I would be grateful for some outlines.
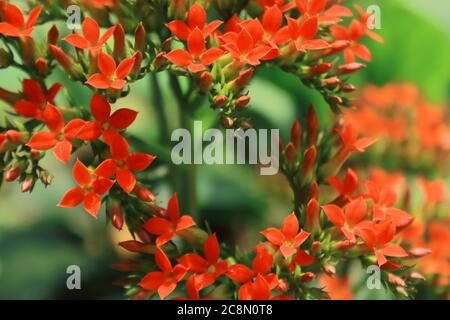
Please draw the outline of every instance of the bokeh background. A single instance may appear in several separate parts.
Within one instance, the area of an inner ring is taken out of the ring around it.
[[[62,299],[83,298],[90,299],[123,298],[122,290],[112,284],[120,275],[109,266],[126,255],[115,243],[130,237],[126,230],[116,231],[107,224],[103,210],[97,221],[79,209],[63,209],[55,206],[65,191],[73,185],[70,169],[48,156],[43,164],[56,176],[52,185],[45,189],[39,183],[32,194],[21,194],[17,183],[3,184],[0,190],[0,299]],[[407,81],[417,84],[427,99],[434,103],[450,101],[450,8],[450,2],[446,0],[374,0],[357,2],[365,6],[376,3],[381,9],[381,30],[377,30],[385,39],[385,44],[365,41],[373,55],[373,62],[364,70],[352,78],[359,88],[370,83],[381,85],[393,81]],[[226,165],[222,166],[199,166],[197,171],[198,179],[198,199],[202,215],[223,238],[245,250],[258,241],[255,234],[269,223],[278,223],[291,209],[291,193],[281,176],[268,177],[260,176],[256,166]],[[249,112],[257,128],[279,128],[283,136],[287,137],[293,119],[304,114],[311,103],[315,105],[320,117],[320,125],[325,128],[331,126],[331,117],[328,108],[319,95],[303,86],[297,79],[278,70],[268,68],[259,70],[250,88],[252,100]],[[146,78],[132,86],[132,95],[118,102],[117,106],[131,107],[141,112],[131,131],[148,144],[148,152],[164,157],[168,155],[167,146],[159,145],[160,133],[156,111],[152,103],[150,80]],[[72,93],[73,104],[88,107],[91,94],[88,89],[67,80],[65,75],[56,73],[54,81],[63,82],[66,89]],[[173,190],[167,179],[159,179],[167,174],[168,167],[156,165],[150,178],[154,181],[153,189],[161,199],[167,199]],[[9,69],[0,71],[0,87],[19,91],[23,73]],[[66,290],[66,268],[70,265],[79,265],[82,273],[82,290]],[[216,114],[205,105],[195,115],[211,126],[216,126]],[[175,103],[167,93],[165,97],[166,113],[172,121],[172,130],[177,127]],[[391,298],[382,290],[369,292],[365,289],[357,289],[355,298]],[[364,275],[355,270],[351,282],[356,285]],[[48,25],[36,30],[35,37],[44,37]],[[0,104],[0,119],[4,118],[7,106]],[[63,95],[58,95],[57,104],[69,103]]]

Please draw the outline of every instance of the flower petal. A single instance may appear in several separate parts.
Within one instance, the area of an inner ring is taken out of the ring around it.
[[[131,125],[134,121],[136,119],[137,113],[136,111],[129,109],[125,108],[121,108],[113,113],[110,118],[109,122],[114,128],[119,129],[124,129]]]
[[[147,168],[153,161],[156,157],[143,153],[134,153],[129,156],[127,160],[128,166],[129,169],[133,171],[141,171]]]
[[[122,168],[117,169],[116,177],[117,181],[121,188],[128,193],[130,193],[134,188],[136,183],[136,179],[134,175],[130,170]]]
[[[96,93],[94,93],[91,100],[90,105],[91,112],[95,119],[99,122],[103,122],[109,119],[111,111],[111,107],[110,105],[104,97]]]
[[[73,176],[78,185],[83,186],[89,185],[92,181],[92,177],[91,174],[88,169],[78,158],[73,168]]]
[[[58,206],[66,208],[70,208],[74,207],[78,205],[83,201],[84,197],[84,193],[83,189],[79,187],[75,187],[66,192],[62,198]]]

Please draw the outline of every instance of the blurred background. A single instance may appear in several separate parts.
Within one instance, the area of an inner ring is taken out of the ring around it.
[[[38,183],[32,195],[21,193],[17,183],[4,183],[0,190],[0,299],[64,299],[81,298],[92,299],[123,298],[122,290],[112,284],[120,275],[110,268],[111,264],[124,257],[125,253],[115,243],[130,238],[126,230],[119,231],[112,229],[106,221],[103,209],[97,221],[78,208],[64,209],[55,207],[61,197],[73,184],[70,170],[49,155],[42,164],[56,177],[47,190]],[[352,78],[359,89],[368,84],[382,85],[392,81],[415,83],[430,102],[443,105],[450,99],[450,22],[448,18],[450,3],[446,0],[400,0],[378,1],[358,1],[364,8],[373,3],[381,7],[381,34],[386,41],[383,45],[370,41],[365,41],[373,56],[373,62],[364,70]],[[237,244],[243,249],[251,248],[259,239],[254,235],[269,223],[278,224],[291,209],[291,194],[282,176],[261,176],[254,165],[198,166],[198,199],[202,215],[222,239]],[[278,70],[266,68],[259,70],[250,88],[252,99],[249,112],[255,128],[278,128],[286,141],[293,119],[302,115],[311,103],[315,105],[323,129],[331,126],[331,116],[327,106],[319,95],[303,86],[297,79]],[[150,80],[146,78],[132,86],[132,94],[118,102],[116,107],[130,107],[140,112],[138,118],[130,131],[149,144],[148,152],[160,155],[164,152],[158,144],[160,136],[156,111],[152,104]],[[88,108],[91,95],[90,90],[69,81],[57,71],[53,80],[63,82],[66,90],[73,92],[74,103]],[[20,90],[23,73],[9,69],[0,71],[0,86],[10,90]],[[80,265],[82,290],[67,290],[66,284],[68,265]],[[152,190],[165,202],[174,190],[166,180],[156,179]],[[195,116],[212,126],[216,125],[216,113],[205,106]],[[369,292],[362,289],[355,292],[355,298],[390,298],[383,291]],[[168,116],[176,119],[174,102],[169,94],[164,96]],[[152,179],[167,174],[167,167],[155,165]],[[35,37],[44,37],[47,25],[36,30]],[[0,119],[4,119],[6,106],[0,104]],[[362,275],[355,272],[351,283],[357,283]],[[60,93],[56,104],[68,103]],[[164,75],[157,75],[165,82]],[[174,119],[172,130],[177,124]]]

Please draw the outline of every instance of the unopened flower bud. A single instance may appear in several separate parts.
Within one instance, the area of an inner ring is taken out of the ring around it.
[[[186,14],[186,0],[172,0],[169,5],[168,12],[169,17],[173,19],[184,19]]]
[[[120,23],[115,26],[114,31],[114,35],[113,33],[114,40],[113,57],[117,60],[121,60],[125,55],[125,32],[121,24]]]
[[[33,189],[35,182],[35,178],[33,176],[29,176],[22,182],[21,187],[21,192],[23,192],[23,193],[31,191]]]
[[[131,71],[130,72],[131,77],[135,78],[139,76],[143,59],[142,53],[139,51],[138,51],[133,55],[134,59],[134,63]]]
[[[155,252],[155,245],[152,245],[147,243],[143,243],[138,241],[132,240],[127,240],[129,241],[124,241],[119,243],[119,246],[129,251],[139,253],[154,254]]]
[[[41,151],[35,149],[31,149],[30,154],[30,159],[34,161],[36,161],[40,160],[42,154]]]
[[[161,45],[162,50],[166,52],[169,52],[171,49],[172,44],[173,40],[173,39],[174,38],[170,37],[165,40],[164,41]]]
[[[307,75],[311,77],[312,76],[317,76],[326,73],[332,68],[332,64],[330,63],[322,63],[317,65],[308,67],[307,71]]]
[[[144,51],[145,49],[145,43],[146,33],[142,23],[139,23],[135,30],[135,38],[134,49],[140,51]]]
[[[47,43],[50,45],[56,45],[57,42],[59,37],[59,32],[56,26],[54,25],[52,25],[52,26],[48,32],[47,35]]]
[[[53,177],[48,171],[44,170],[42,171],[41,172],[39,178],[44,185],[46,186],[50,185],[53,179]]]
[[[317,153],[315,145],[313,145],[307,149],[304,156],[303,161],[303,162],[300,168],[302,175],[306,176],[310,174],[311,173],[315,163]]]
[[[232,118],[225,116],[227,117],[223,117],[222,121],[223,125],[227,128],[232,128],[234,123],[234,120]]]
[[[48,69],[48,64],[46,59],[42,58],[38,58],[35,62],[35,66],[40,75],[45,75]]]
[[[10,182],[14,181],[20,176],[21,172],[21,168],[19,164],[17,163],[5,172],[5,181]]]
[[[329,77],[331,78],[327,78],[323,80],[322,81],[322,86],[325,87],[330,88],[334,88],[338,86],[341,82],[341,80],[337,77]]]
[[[165,52],[161,52],[157,54],[152,63],[152,67],[153,66],[155,70],[159,70],[163,65],[167,63],[168,59],[165,56]]]
[[[228,101],[228,97],[224,95],[220,95],[216,97],[215,96],[214,103],[214,107],[219,108],[225,106]]]
[[[295,120],[291,128],[291,135],[290,140],[296,150],[300,150],[301,144],[302,134],[302,130],[300,122],[296,119]]]
[[[343,92],[348,93],[354,92],[356,89],[356,87],[352,84],[346,84],[348,83],[341,85],[341,87],[340,87]]]
[[[308,147],[317,142],[319,125],[318,127],[318,119],[317,115],[313,106],[310,106],[307,112],[306,119],[307,143]]]
[[[243,108],[247,106],[250,101],[250,97],[247,95],[246,95],[238,98],[235,103],[237,108]]]
[[[309,197],[310,199],[315,198],[313,199],[318,199],[319,195],[319,187],[317,181],[313,181],[311,184],[311,186],[309,192]]]
[[[339,66],[338,69],[337,74],[340,75],[344,75],[353,73],[366,67],[365,66],[365,65],[360,63],[354,62],[352,63],[351,63]]]
[[[206,71],[200,75],[200,86],[202,90],[206,91],[210,86],[212,82],[212,76],[210,72]]]
[[[304,282],[310,282],[315,279],[313,278],[315,277],[314,273],[310,272],[305,272],[307,273],[302,274],[300,278],[301,281]]]
[[[290,142],[286,145],[285,150],[285,156],[288,163],[293,164],[295,163],[297,156],[296,150],[292,142]]]
[[[133,194],[137,196],[141,201],[148,202],[154,202],[156,199],[153,193],[148,189],[137,183],[133,191]]]
[[[414,248],[410,250],[409,251],[410,255],[412,255],[414,257],[422,257],[431,253],[432,251],[430,249],[422,248]]]
[[[74,63],[72,59],[61,49],[57,47],[54,45],[49,45],[49,48],[52,55],[55,60],[57,60],[64,70],[72,77],[76,79],[77,75],[74,69]]]
[[[389,273],[388,278],[389,283],[394,284],[392,285],[398,286],[405,287],[406,285],[405,281],[399,277],[391,273]]]
[[[414,280],[425,280],[425,278],[421,273],[417,272],[413,272],[410,274],[410,278]]]
[[[27,141],[28,133],[26,132],[21,132],[16,130],[10,129],[12,130],[9,130],[5,133],[6,137],[8,140],[9,141],[16,144],[25,144]]]
[[[330,265],[326,265],[324,268],[325,272],[329,274],[330,275],[334,275],[336,274],[336,270],[335,266]]]
[[[319,220],[320,206],[317,200],[318,199],[312,198],[308,203],[307,205],[306,212],[305,230],[311,233],[316,233],[320,231],[320,224]]]
[[[231,83],[231,87],[235,90],[241,89],[242,88],[249,84],[253,76],[253,68],[249,68],[244,71],[240,72],[239,76]]]
[[[124,223],[124,218],[120,204],[120,202],[114,199],[110,198],[108,201],[107,208],[107,212],[110,218],[111,222],[112,225],[118,230],[122,230]]]

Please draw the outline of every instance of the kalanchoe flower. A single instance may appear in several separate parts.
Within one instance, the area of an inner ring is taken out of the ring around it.
[[[330,2],[329,0],[295,0],[295,4],[299,12],[304,16],[304,15],[312,17],[317,15],[319,18],[319,22],[324,23],[336,23],[341,21],[340,17],[351,17],[352,15],[351,10],[343,6],[335,4],[327,8],[327,7]]]
[[[48,104],[53,104],[55,97],[59,91],[61,89],[62,85],[58,83],[54,84],[47,92],[44,91],[41,85],[38,81],[31,79],[24,79],[22,84],[23,88],[23,93],[25,98],[18,101],[14,106],[15,109],[18,114],[24,117],[29,117],[37,119],[42,120],[44,110],[45,110]]]
[[[61,201],[58,205],[61,207],[69,208],[74,207],[82,203],[86,211],[94,217],[96,218],[101,205],[101,200],[100,196],[106,193],[111,188],[114,183],[113,181],[102,177],[93,176],[87,167],[81,162],[77,160],[73,168],[73,177],[79,186],[71,189],[64,195]]]
[[[77,48],[82,49],[88,49],[94,51],[98,51],[114,33],[115,26],[111,27],[105,31],[105,32],[100,38],[100,28],[97,22],[90,18],[86,17],[82,24],[82,28],[83,36],[76,33],[73,33],[65,37],[64,40]]]
[[[273,228],[269,228],[261,232],[261,233],[276,249],[280,251],[284,258],[287,259],[296,253],[301,244],[311,235],[307,232],[302,230],[299,233],[299,223],[295,213],[291,213],[284,221],[281,229]]]
[[[0,13],[3,18],[4,22],[0,22],[0,34],[13,37],[20,37],[22,36],[31,37],[35,25],[44,6],[39,6],[33,9],[30,13],[26,22],[23,14],[19,8],[14,5],[4,1],[0,2],[0,3]]]
[[[145,229],[152,234],[158,235],[156,241],[156,245],[159,247],[163,245],[169,241],[179,232],[196,225],[191,216],[187,215],[180,216],[180,211],[178,203],[177,195],[175,193],[171,198],[168,203],[167,210],[167,218],[159,217],[154,217],[149,219],[144,225]]]
[[[341,182],[337,176],[332,176],[327,178],[326,180],[335,190],[335,191],[339,193],[339,197],[345,201],[350,199],[351,196],[356,189],[358,184],[358,176],[353,170],[349,168],[346,173],[342,181]]]
[[[357,235],[360,227],[365,226],[367,221],[363,221],[363,220],[367,213],[367,207],[365,202],[362,197],[350,202],[342,209],[335,205],[327,205],[322,207],[329,220],[336,226],[337,226],[350,243],[348,244],[352,245],[356,244],[356,239],[355,235]]]
[[[122,60],[118,66],[116,66],[116,63],[112,57],[106,53],[100,52],[98,56],[98,66],[100,73],[93,74],[86,82],[88,84],[97,89],[106,89],[110,88],[119,90],[123,88],[127,82],[125,79],[129,74],[134,65],[135,59],[134,57],[129,58]]]
[[[90,104],[91,112],[95,120],[87,122],[78,134],[78,138],[83,140],[92,141],[98,139],[102,134],[106,144],[111,144],[118,130],[123,130],[130,126],[134,121],[137,115],[137,112],[127,108],[122,108],[117,110],[111,114],[111,106],[104,97],[98,94],[94,93]]]
[[[157,248],[155,255],[155,261],[158,267],[162,271],[156,271],[148,273],[138,284],[145,289],[150,290],[157,290],[159,296],[162,299],[166,298],[176,287],[178,282],[179,282],[183,279],[187,272],[186,268],[183,265],[179,264],[173,267],[169,259],[166,255],[161,249]]]
[[[330,29],[335,39],[338,40],[350,41],[351,45],[344,49],[344,59],[346,63],[355,62],[355,56],[365,61],[371,61],[372,57],[370,52],[368,48],[363,45],[358,43],[362,37],[364,32],[363,27],[359,21],[353,20],[350,26],[346,27],[339,25],[334,25],[330,27]]]
[[[129,144],[123,137],[117,134],[113,138],[110,145],[111,159],[107,159],[102,162],[95,171],[95,174],[106,178],[110,178],[115,175],[117,181],[120,187],[129,194],[133,190],[136,184],[136,178],[133,172],[139,172],[144,170],[152,163],[155,158],[155,156],[139,152],[130,154],[129,151]]]
[[[220,254],[220,247],[216,235],[214,234],[206,239],[203,250],[205,259],[196,253],[189,253],[184,255],[178,259],[178,262],[185,266],[188,270],[190,272],[195,274],[195,278],[197,289],[200,290],[214,283],[218,277],[226,273],[228,268],[227,262],[223,260],[219,260]]]
[[[291,41],[297,51],[305,52],[309,50],[321,50],[326,49],[329,45],[325,40],[319,39],[314,39],[318,31],[318,17],[312,17],[308,19],[300,21],[287,16],[288,25],[280,30],[279,32],[275,37],[275,42],[278,44],[284,44],[289,41]]]
[[[222,23],[221,21],[215,20],[208,24],[206,22],[206,13],[203,7],[199,3],[194,3],[190,8],[188,14],[187,20],[187,24],[180,20],[175,20],[167,24],[167,26],[173,34],[181,40],[186,41],[195,29],[199,29],[201,32],[204,38],[206,38],[212,34]]]
[[[187,40],[187,45],[188,51],[181,49],[176,49],[165,55],[168,60],[177,65],[183,67],[187,67],[189,71],[196,73],[205,70],[207,66],[211,65],[223,55],[224,51],[219,48],[215,48],[205,49],[205,38],[199,28],[195,28],[190,34]]]
[[[54,153],[57,159],[67,164],[72,152],[72,145],[71,141],[76,138],[79,131],[84,125],[85,121],[81,119],[76,119],[69,121],[64,127],[64,120],[59,110],[54,105],[48,105],[43,113],[43,121],[51,131],[42,131],[34,134],[29,141],[27,145],[31,148],[42,151],[54,148]]]
[[[386,256],[393,257],[398,257],[400,258],[408,256],[408,253],[399,245],[390,243],[393,239],[396,233],[396,228],[395,223],[392,219],[388,219],[377,224],[372,223],[368,224],[364,228],[360,228],[359,234],[363,239],[366,245],[374,252],[379,266],[382,266],[388,262]]]

